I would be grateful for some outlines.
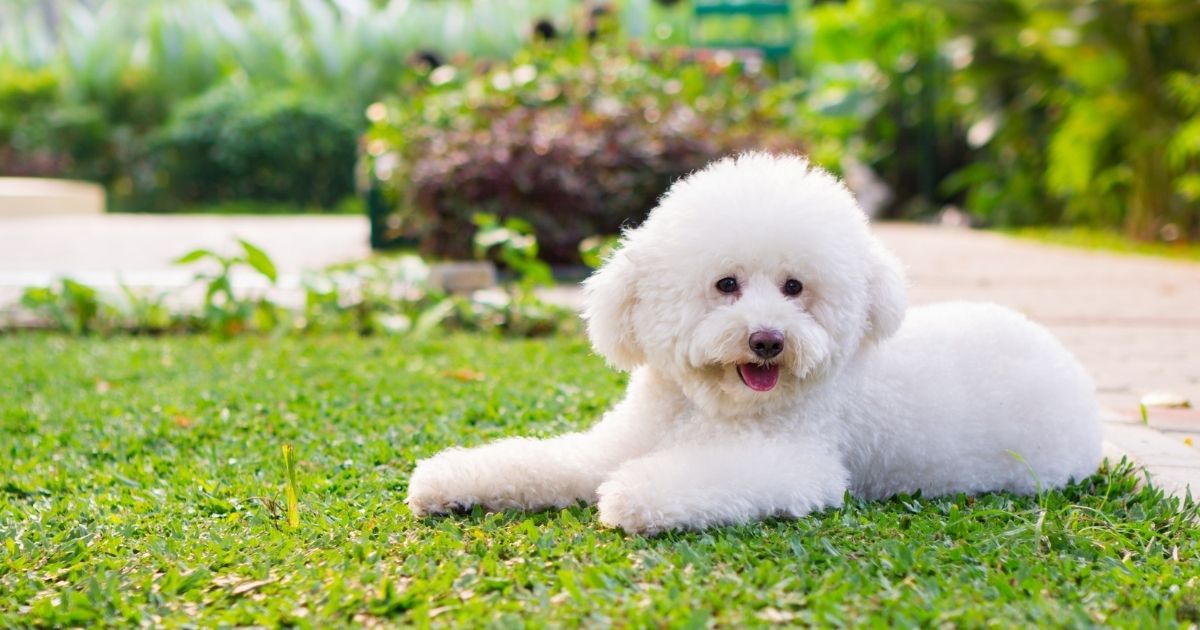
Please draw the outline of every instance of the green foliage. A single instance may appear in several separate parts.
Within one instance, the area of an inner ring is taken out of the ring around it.
[[[1175,180],[1175,191],[1187,204],[1200,205],[1200,72],[1191,73],[1177,72],[1168,77],[1167,88],[1171,102],[1181,111],[1184,117],[1167,146],[1167,157],[1171,168],[1180,174]]]
[[[136,333],[160,333],[170,329],[173,322],[173,314],[166,304],[166,295],[162,293],[154,293],[148,290],[138,290],[123,284],[120,286],[122,300],[106,305],[110,313],[109,317],[115,328],[127,330]]]
[[[847,155],[870,164],[883,175],[901,199],[930,192],[914,188],[919,177],[928,177],[922,168],[936,168],[934,156],[927,153],[949,143],[921,146],[918,135],[929,131],[929,125],[937,125],[935,115],[940,102],[927,103],[922,97],[935,94],[937,77],[927,74],[940,31],[939,15],[924,4],[889,0],[850,0],[844,3],[822,3],[800,12],[803,35],[796,55],[806,87],[801,95],[810,114],[804,130],[812,145],[817,163],[836,165]]]
[[[216,264],[216,270],[198,271],[194,279],[204,286],[203,310],[200,316],[203,327],[211,329],[222,335],[233,335],[249,329],[253,330],[268,331],[278,327],[282,319],[281,308],[263,296],[253,297],[241,297],[233,290],[232,275],[237,268],[249,268],[273,284],[277,281],[277,272],[273,261],[260,249],[247,241],[238,239],[241,253],[232,255],[223,255],[207,249],[197,249],[187,253],[175,260],[176,265],[202,265],[206,260]]]
[[[366,335],[381,333],[406,334],[414,331],[414,323],[421,322],[421,333],[442,322],[435,314],[446,310],[442,304],[449,298],[429,286],[430,271],[425,262],[416,256],[403,255],[374,261],[336,265],[321,273],[306,273],[302,281],[306,293],[302,327],[309,331],[353,331]]]
[[[24,68],[49,68],[70,82],[69,93],[120,109],[139,97],[142,105],[158,104],[144,111],[169,112],[172,103],[195,96],[233,77],[267,88],[289,87],[312,93],[341,95],[358,110],[394,86],[398,74],[416,51],[432,51],[444,58],[459,54],[477,57],[506,57],[525,43],[533,20],[548,16],[567,32],[573,4],[567,0],[532,0],[513,4],[504,0],[388,2],[364,0],[255,0],[251,1],[169,0],[48,0],[25,6],[0,5],[0,62]],[[59,15],[57,36],[47,24],[44,4],[54,4],[52,11]]]
[[[0,626],[500,626],[678,626],[1003,627],[1174,627],[1198,623],[1200,538],[1195,504],[1162,496],[1126,466],[1112,467],[1065,490],[1028,498],[1000,494],[935,498],[904,496],[881,502],[856,501],[808,517],[643,539],[600,527],[592,507],[416,520],[402,504],[413,463],[451,445],[475,445],[510,435],[552,435],[589,426],[620,398],[626,378],[607,368],[580,336],[520,341],[467,335],[392,338],[344,336],[214,339],[210,337],[71,339],[50,335],[0,335],[0,436],[6,471],[0,486]],[[301,527],[288,529],[282,445],[292,445]]]
[[[525,260],[510,268],[512,282],[494,289],[478,291],[468,296],[450,295],[430,283],[431,272],[427,263],[418,256],[407,254],[356,263],[337,265],[322,273],[307,273],[303,280],[306,297],[303,318],[297,326],[306,331],[356,331],[364,335],[380,333],[423,336],[437,329],[480,331],[520,337],[532,337],[576,330],[578,324],[575,314],[569,310],[543,303],[532,290],[543,283],[549,272],[539,260]]]
[[[173,120],[161,134],[156,146],[161,158],[161,185],[169,198],[189,203],[214,203],[250,200],[330,207],[354,193],[353,165],[357,151],[357,140],[353,125],[335,109],[310,96],[289,92],[256,93],[233,86],[224,86],[181,105]]]
[[[519,285],[530,291],[539,286],[549,286],[553,284],[553,278],[550,267],[539,259],[538,242],[529,223],[513,216],[501,223],[493,215],[477,214],[472,219],[477,230],[474,238],[475,256],[480,259],[487,259],[494,251],[498,261],[520,278]]]
[[[21,299],[22,305],[36,314],[48,317],[61,329],[77,334],[83,334],[91,331],[99,311],[100,303],[95,289],[69,278],[60,279],[58,287],[29,287],[24,290]]]
[[[47,69],[32,70],[6,66],[0,62],[0,175],[19,176],[58,176],[71,173],[94,177],[100,174],[107,130],[101,112],[91,105],[62,103],[59,98],[59,78]]]
[[[297,529],[300,524],[297,480],[294,450],[290,445],[284,444],[281,448],[283,462],[286,474],[286,487],[285,495],[287,510],[287,523],[290,529]]]
[[[430,73],[423,82],[385,104],[373,104],[367,112],[375,123],[366,136],[367,171],[382,182],[403,229],[420,240],[423,251],[441,256],[466,257],[472,253],[473,217],[482,211],[503,221],[516,216],[528,223],[536,234],[543,261],[576,262],[579,242],[590,235],[616,233],[625,222],[639,222],[673,180],[705,164],[715,156],[750,147],[796,151],[802,147],[790,127],[799,116],[788,85],[772,87],[766,79],[727,62],[691,63],[675,51],[649,56],[579,43],[563,46],[538,46],[517,55],[511,63],[479,67],[443,66]]]
[[[838,171],[849,158],[871,166],[895,193],[887,217],[920,217],[957,204],[988,225],[1070,224],[1122,229],[1139,240],[1200,238],[1200,27],[1200,15],[1190,3],[1155,0],[1098,0],[1082,3],[999,0],[992,2],[856,0],[796,4],[796,81],[746,77],[719,57],[695,64],[679,49],[694,33],[689,2],[664,7],[640,1],[616,3],[618,32],[607,28],[594,52],[579,44],[580,10],[568,0],[371,2],[367,0],[156,1],[124,0],[21,2],[0,6],[0,173],[86,177],[108,185],[112,207],[161,211],[251,197],[327,207],[339,200],[321,190],[346,190],[349,166],[334,167],[348,144],[330,141],[315,177],[284,177],[314,168],[314,158],[280,150],[316,117],[324,129],[329,111],[301,100],[289,116],[264,114],[223,135],[201,124],[176,138],[209,153],[171,150],[169,174],[154,144],[185,103],[228,84],[281,101],[319,94],[355,132],[364,126],[358,112],[374,111],[365,169],[384,179],[399,231],[420,239],[426,251],[464,257],[471,255],[474,213],[522,217],[534,227],[547,260],[576,262],[578,241],[638,220],[670,180],[714,156],[746,145],[804,150],[818,163]],[[551,46],[529,40],[529,26],[547,16],[563,36]],[[450,65],[430,75],[418,50]],[[59,17],[56,36],[43,18],[50,5]],[[224,178],[212,189],[202,186],[209,168]],[[730,24],[730,37],[750,36],[747,25]],[[149,194],[176,185],[186,198]]]
[[[315,114],[324,129],[327,109],[307,103],[317,95],[339,114],[338,125],[357,131],[363,126],[360,111],[412,74],[414,52],[431,51],[445,59],[455,54],[506,56],[523,44],[535,16],[568,16],[573,5],[566,0],[410,2],[379,3],[367,0],[169,0],[51,0],[0,3],[0,94],[11,91],[12,83],[37,94],[37,107],[0,100],[0,175],[21,174],[72,177],[97,181],[109,187],[111,208],[171,212],[191,200],[223,201],[247,188],[256,198],[293,199],[326,207],[337,202],[318,191],[345,190],[353,172],[353,155],[346,157],[344,141],[322,140],[315,150],[339,161],[306,180],[294,173],[314,167],[314,155],[289,155],[280,150],[287,140],[305,140]],[[229,131],[235,144],[227,158],[234,168],[248,167],[263,171],[236,181],[239,187],[209,198],[189,179],[205,156],[193,155],[182,176],[189,195],[185,200],[157,193],[170,178],[155,159],[154,142],[182,104],[229,82],[263,94],[291,94],[287,112],[264,112]],[[303,184],[293,195],[288,184]],[[57,15],[52,27],[46,16]],[[294,175],[284,182],[281,173]]]
[[[574,311],[542,302],[534,290],[553,283],[549,268],[536,258],[537,242],[522,225],[510,220],[506,227],[486,226],[482,254],[494,249],[506,267],[511,280],[502,286],[465,295],[450,295],[432,284],[430,268],[419,256],[407,255],[336,265],[319,272],[306,272],[301,279],[304,300],[303,309],[291,309],[272,299],[267,291],[278,282],[278,270],[267,253],[246,240],[238,240],[238,253],[226,254],[199,248],[180,256],[175,263],[197,267],[193,285],[181,289],[177,298],[168,302],[169,294],[138,291],[123,285],[119,295],[107,295],[72,279],[63,279],[58,287],[31,287],[25,290],[20,304],[36,319],[30,324],[47,326],[78,335],[89,331],[147,333],[211,332],[225,338],[244,333],[343,332],[424,336],[438,330],[471,330],[514,336],[538,336],[578,330]],[[199,311],[183,306],[193,293],[204,293]],[[237,288],[235,284],[253,284],[257,287]]]
[[[1200,205],[1187,191],[1194,189],[1198,134],[1189,131],[1198,110],[1187,85],[1200,73],[1200,41],[1193,36],[1200,26],[1200,14],[1186,4],[1144,0],[1103,0],[1083,5],[1019,2],[964,3],[936,1],[930,3],[946,15],[946,38],[942,52],[960,60],[948,83],[955,97],[951,114],[963,120],[973,150],[967,170],[948,189],[966,193],[966,208],[997,224],[1021,224],[1063,221],[1093,226],[1123,227],[1129,235],[1142,239],[1200,236]]]

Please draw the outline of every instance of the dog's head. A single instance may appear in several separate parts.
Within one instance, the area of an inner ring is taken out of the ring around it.
[[[900,265],[869,232],[866,219],[849,192],[834,177],[797,157],[753,153],[720,160],[674,184],[641,226],[626,233],[618,250],[585,284],[584,314],[593,346],[615,366],[628,370],[645,363],[657,367],[703,404],[748,408],[791,396],[828,375],[865,345],[885,339],[899,327],[906,308],[905,282]]]

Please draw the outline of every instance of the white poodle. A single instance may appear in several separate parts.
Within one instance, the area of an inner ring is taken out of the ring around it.
[[[1013,311],[991,304],[948,303],[906,310],[905,278],[897,260],[869,233],[867,222],[849,192],[832,176],[797,157],[753,153],[719,161],[673,185],[643,225],[626,233],[619,251],[586,283],[584,315],[593,346],[616,367],[632,372],[626,397],[589,430],[544,440],[514,438],[471,449],[454,448],[419,462],[411,477],[407,502],[414,514],[446,513],[478,504],[489,510],[550,508],[597,501],[600,521],[636,534],[735,523],[775,516],[796,517],[842,503],[846,491],[871,500],[920,490],[925,496],[1005,490],[1028,494],[1094,474],[1101,457],[1101,427],[1092,383],[1080,366],[1049,332]]]

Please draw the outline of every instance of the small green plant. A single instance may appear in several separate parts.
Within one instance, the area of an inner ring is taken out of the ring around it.
[[[480,259],[495,258],[514,278],[507,290],[477,301],[471,305],[471,314],[476,323],[484,322],[484,327],[495,327],[522,335],[535,336],[557,331],[563,321],[569,321],[571,315],[544,302],[535,294],[538,288],[553,285],[554,281],[550,266],[539,258],[538,242],[531,225],[522,219],[511,216],[502,222],[492,215],[477,213],[472,218],[477,231],[473,242],[476,256]]]
[[[322,272],[305,274],[301,280],[305,289],[305,307],[302,321],[304,330],[353,330],[364,336],[380,332],[396,334],[423,334],[440,325],[455,312],[455,300],[429,284],[430,270],[425,261],[415,255],[403,255],[393,258],[384,258],[334,266]]]
[[[294,455],[294,448],[288,444],[284,444],[281,448],[283,460],[287,478],[286,483],[287,522],[290,529],[297,529],[300,523],[298,505],[298,486],[296,478]]]
[[[31,287],[24,290],[21,300],[23,306],[52,320],[59,329],[77,334],[83,334],[91,331],[100,309],[100,303],[96,289],[69,278],[62,278],[57,287]]]
[[[232,285],[232,274],[238,267],[247,267],[261,275],[273,285],[277,280],[277,270],[272,260],[264,251],[245,240],[237,239],[242,251],[234,255],[223,255],[208,249],[195,249],[175,260],[175,264],[194,265],[209,259],[217,264],[217,271],[198,271],[194,278],[205,284],[205,294],[201,324],[223,335],[236,334],[252,326],[259,330],[269,330],[278,325],[281,317],[281,309],[264,297],[256,299],[244,299],[237,296]]]
[[[265,252],[245,240],[238,241],[240,252],[228,256],[209,249],[196,249],[175,260],[179,264],[199,266],[208,263],[193,276],[205,295],[199,311],[175,310],[167,295],[121,285],[120,295],[107,295],[74,280],[64,280],[60,286],[27,288],[22,299],[23,307],[61,331],[76,333],[97,330],[155,334],[167,332],[210,331],[226,337],[249,331],[285,333],[288,329],[307,332],[353,332],[363,336],[381,333],[422,336],[436,329],[494,331],[511,336],[535,336],[573,330],[574,312],[543,303],[534,290],[553,281],[548,267],[537,258],[537,243],[516,220],[486,232],[490,251],[504,262],[515,280],[502,287],[465,296],[450,295],[430,282],[430,268],[422,258],[410,254],[332,266],[322,271],[305,273],[301,279],[305,299],[303,309],[294,312],[263,295],[247,295],[235,289],[233,275],[246,267],[273,285],[278,279],[277,268]]]
[[[473,222],[477,230],[474,240],[475,256],[481,260],[493,255],[509,270],[514,274],[519,287],[526,289],[554,284],[550,267],[538,257],[538,242],[531,225],[523,219],[511,217],[501,222],[495,216],[483,213],[476,213],[473,217]]]
[[[120,287],[123,300],[118,306],[106,305],[114,312],[114,319],[122,320],[125,328],[136,333],[156,333],[169,330],[175,325],[175,319],[165,302],[166,297],[165,293],[154,293],[148,290],[140,291],[122,283]]]

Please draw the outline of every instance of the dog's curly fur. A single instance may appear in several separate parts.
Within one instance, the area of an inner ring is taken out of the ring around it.
[[[586,284],[584,314],[593,345],[613,366],[632,372],[626,397],[589,430],[544,440],[515,438],[472,449],[452,448],[418,464],[411,477],[407,502],[415,515],[441,513],[478,504],[490,510],[562,507],[580,501],[597,502],[601,522],[637,534],[736,523],[774,516],[796,517],[841,503],[846,491],[871,499],[920,490],[925,496],[1005,490],[1027,494],[1093,474],[1101,457],[1101,430],[1093,385],[1078,363],[1045,329],[1010,310],[991,304],[949,303],[907,310],[903,268],[869,232],[867,222],[848,191],[832,176],[797,157],[753,153],[718,161],[672,186],[643,225],[626,233],[619,249]],[[783,345],[777,356],[747,340],[764,330]]]

